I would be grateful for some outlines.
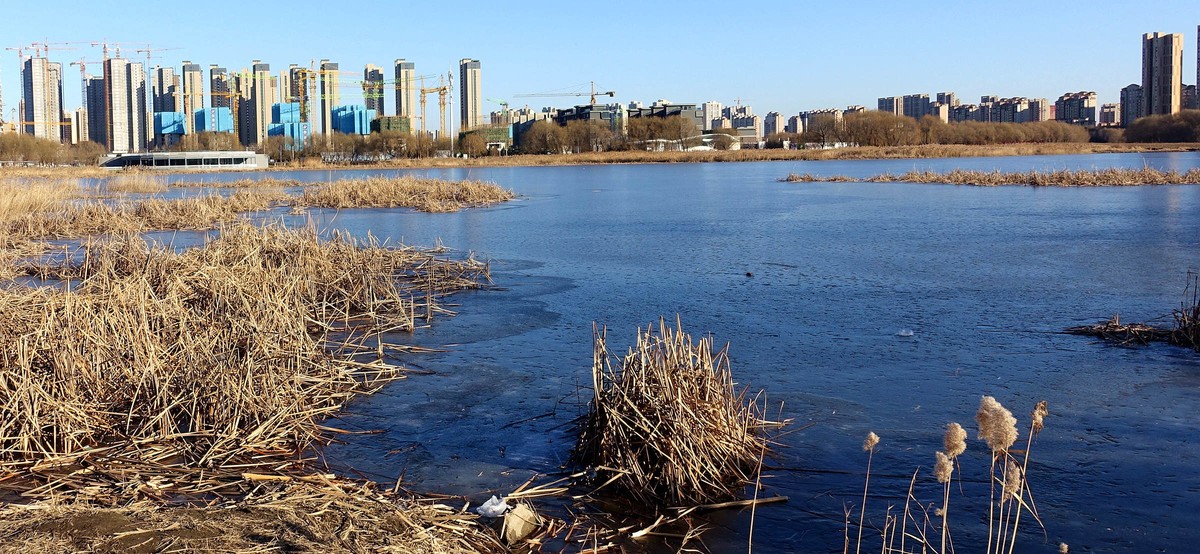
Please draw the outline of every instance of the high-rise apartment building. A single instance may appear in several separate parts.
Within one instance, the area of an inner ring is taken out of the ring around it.
[[[364,74],[362,86],[363,90],[364,103],[367,109],[375,111],[375,117],[380,117],[384,116],[384,73],[381,67],[371,64],[367,64],[364,68]]]
[[[1089,126],[1094,126],[1097,122],[1097,96],[1095,92],[1079,92],[1075,93],[1067,93],[1061,96],[1055,104],[1055,119],[1067,123]]]
[[[1167,115],[1176,113],[1180,110],[1182,78],[1182,50],[1183,38],[1182,34],[1156,33],[1143,34],[1143,64],[1142,69],[1143,115]]]
[[[1135,83],[1124,87],[1120,92],[1120,104],[1121,126],[1127,128],[1138,118],[1144,113],[1143,96],[1143,90],[1142,86]]]
[[[299,105],[299,122],[310,122],[313,108],[311,101],[310,84],[313,77],[308,69],[292,64],[288,68],[286,84],[281,82],[280,88],[281,102],[286,103],[295,103]]]
[[[278,78],[272,75],[268,64],[255,60],[252,67],[253,76],[250,95],[253,106],[253,133],[252,133],[254,144],[261,144],[265,142],[272,116],[272,105],[279,103],[278,94]]]
[[[402,59],[396,59],[394,63],[396,116],[409,117],[411,129],[413,119],[417,117],[418,101],[417,95],[419,86],[416,80],[415,64]]]
[[[104,85],[107,110],[106,117],[106,143],[110,151],[116,153],[141,152],[145,148],[147,138],[145,69],[141,62],[130,62],[121,58],[110,58],[104,61]]]
[[[1197,85],[1184,85],[1181,90],[1181,109],[1186,109],[1193,110],[1200,109],[1200,94],[1198,94]]]
[[[226,68],[210,65],[209,71],[210,95],[210,105],[214,108],[230,108],[232,104],[230,80]]]
[[[318,82],[321,118],[321,133],[326,136],[327,146],[334,129],[333,120],[333,108],[339,104],[338,83],[338,73],[339,67],[338,63],[321,60]]]
[[[105,81],[103,77],[89,77],[86,82],[85,89],[87,112],[87,136],[90,141],[108,148],[107,137],[107,105]]]
[[[722,118],[722,103],[715,101],[709,101],[703,103],[700,107],[705,124],[702,130],[708,131],[714,129],[713,122]]]
[[[480,79],[482,74],[479,60],[463,58],[460,62],[460,131],[466,131],[483,125],[482,99]]]
[[[181,111],[182,105],[180,98],[180,86],[178,78],[173,67],[154,67],[153,100],[152,104],[154,113],[165,112],[174,112]]]
[[[955,107],[960,105],[960,102],[954,92],[942,92],[936,94],[936,101],[949,107]]]
[[[895,115],[903,115],[904,103],[903,97],[883,97],[878,99],[877,104],[877,109],[880,111],[891,113]]]
[[[180,101],[182,105],[181,107],[185,117],[184,125],[186,134],[191,134],[195,132],[195,114],[204,108],[204,82],[202,69],[199,64],[195,64],[185,60],[182,66]]]
[[[51,62],[45,57],[31,57],[24,61],[22,74],[23,88],[22,100],[23,104],[19,120],[24,133],[43,139],[61,141],[59,125],[63,117],[62,110],[62,76],[61,63]]]

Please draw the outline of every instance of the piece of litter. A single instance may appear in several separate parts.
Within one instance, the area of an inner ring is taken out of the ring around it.
[[[914,333],[911,329],[901,328],[896,334],[897,336],[904,337],[910,337],[914,335]]]
[[[480,506],[475,509],[477,513],[485,517],[501,517],[510,507],[503,499],[493,495],[490,499]]]

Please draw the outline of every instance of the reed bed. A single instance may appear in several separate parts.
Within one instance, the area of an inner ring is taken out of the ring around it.
[[[131,235],[89,243],[55,263],[30,268],[30,274],[72,282],[71,288],[0,288],[0,355],[5,371],[0,382],[0,489],[34,500],[66,496],[113,503],[138,498],[157,499],[235,497],[255,488],[247,473],[285,475],[305,469],[304,451],[326,439],[330,430],[321,423],[352,398],[403,376],[402,369],[388,361],[396,349],[382,342],[380,332],[413,330],[416,320],[440,312],[437,297],[487,282],[486,264],[442,260],[410,248],[386,248],[338,236],[324,242],[312,231],[230,225],[204,246],[177,253]]]
[[[912,171],[898,175],[886,173],[866,178],[855,178],[842,175],[820,176],[793,173],[780,180],[784,182],[894,182],[927,183],[979,186],[1033,186],[1084,187],[1200,184],[1200,169],[1192,169],[1185,172],[1164,171],[1148,168],[1134,169],[1107,168],[1094,170],[1072,170],[1013,172],[962,170],[958,169],[945,172],[923,171]]]
[[[186,188],[285,188],[301,186],[309,186],[313,183],[307,183],[292,179],[260,178],[262,179],[243,178],[229,181],[175,181],[170,184],[171,187]]]
[[[51,210],[65,204],[69,200],[82,196],[83,192],[77,179],[69,178],[43,179],[13,178],[2,178],[0,182],[0,225],[26,216],[31,213],[39,213]]]
[[[110,233],[176,229],[187,230],[209,229],[218,224],[235,220],[243,213],[264,210],[285,200],[287,195],[269,193],[262,191],[239,190],[228,197],[214,194],[182,199],[166,199],[152,198],[135,201],[104,202],[96,200],[60,205],[51,209],[24,214],[10,219],[5,226],[10,236],[38,239],[78,238]]]
[[[395,178],[377,177],[334,181],[305,191],[292,201],[294,206],[303,207],[342,208],[384,208],[405,207],[427,212],[453,212],[463,208],[485,206],[510,200],[515,196],[513,192],[491,183],[476,181],[451,181],[406,176]]]
[[[758,396],[748,401],[745,392],[736,392],[726,347],[714,353],[711,337],[694,342],[677,321],[674,329],[661,319],[656,333],[653,324],[638,332],[637,341],[614,370],[604,331],[594,332],[593,379],[594,395],[573,453],[576,463],[594,470],[596,481],[636,504],[655,507],[705,505],[739,498],[746,487],[756,482],[763,458],[770,450],[765,431],[775,424],[762,419]]]
[[[124,193],[158,193],[166,191],[168,187],[167,182],[164,176],[145,172],[131,171],[112,176],[104,181],[105,190],[109,192]]]

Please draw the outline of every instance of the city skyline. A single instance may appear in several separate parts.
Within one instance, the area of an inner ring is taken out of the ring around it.
[[[1182,19],[1195,11],[1187,2],[1153,1],[1153,9],[1116,2],[1089,3],[1089,12],[1073,13],[1069,25],[1040,3],[1022,2],[1006,6],[1006,13],[1026,13],[1029,17],[1008,19],[996,26],[993,11],[983,6],[957,6],[952,10],[905,10],[883,3],[863,2],[833,7],[771,2],[740,4],[735,8],[704,2],[646,5],[618,2],[607,10],[623,17],[571,18],[572,8],[546,2],[472,6],[472,17],[451,20],[432,8],[406,5],[395,17],[417,21],[399,37],[364,24],[362,31],[328,28],[322,4],[293,1],[285,11],[271,5],[243,7],[223,20],[215,37],[208,26],[189,23],[152,3],[133,0],[118,10],[71,4],[69,21],[60,16],[67,2],[23,3],[6,11],[23,23],[6,34],[6,48],[37,42],[120,42],[125,59],[147,62],[141,50],[151,44],[147,74],[157,65],[180,69],[185,59],[204,67],[214,64],[237,71],[258,59],[277,68],[325,58],[347,70],[360,72],[368,63],[388,69],[400,57],[416,64],[416,74],[456,74],[460,58],[478,59],[487,66],[482,97],[512,100],[512,107],[566,107],[582,102],[571,97],[516,101],[516,94],[585,90],[590,79],[617,93],[614,102],[669,100],[696,103],[714,100],[731,106],[740,98],[760,112],[791,113],[859,104],[871,106],[882,96],[954,91],[965,100],[988,95],[1056,98],[1068,91],[1095,90],[1103,104],[1117,102],[1121,88],[1141,81],[1140,40],[1146,32],[1182,33],[1185,53],[1197,51],[1194,21]],[[0,73],[6,121],[19,100],[16,53],[0,56]],[[51,62],[100,61],[100,48],[78,43],[75,50],[50,50]],[[77,72],[67,72],[63,106],[68,112],[81,105]],[[727,13],[742,22],[760,22],[745,38],[720,31]],[[164,24],[128,26],[130,10]],[[1183,79],[1197,74],[1195,57],[1184,55]],[[347,102],[362,103],[361,92],[341,91]],[[486,114],[500,107],[490,100],[481,107]],[[793,34],[768,29],[797,28]],[[1061,56],[1061,48],[1081,55]],[[98,75],[98,62],[88,72]]]

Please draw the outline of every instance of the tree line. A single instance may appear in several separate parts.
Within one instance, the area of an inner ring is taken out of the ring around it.
[[[934,144],[983,145],[1061,142],[1087,142],[1091,139],[1087,128],[1056,121],[1017,123],[959,122],[947,123],[934,116],[926,116],[919,120],[913,118],[880,111],[868,111],[845,115],[843,119],[831,114],[818,114],[813,117],[803,133],[777,133],[767,137],[768,147],[781,147],[785,139],[793,143],[827,145],[835,143],[849,143],[864,146],[901,146]]]

